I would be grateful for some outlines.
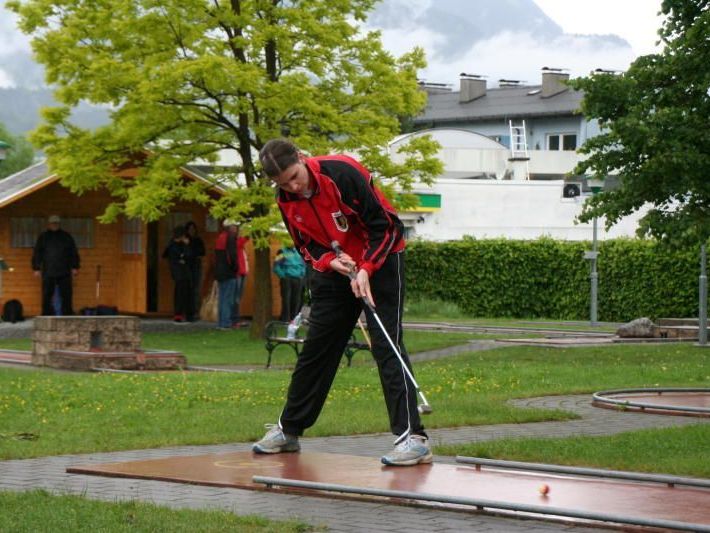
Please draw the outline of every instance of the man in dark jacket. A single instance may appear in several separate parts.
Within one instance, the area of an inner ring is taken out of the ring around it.
[[[191,259],[191,251],[189,239],[185,232],[184,226],[178,226],[173,229],[173,238],[164,251],[162,257],[168,259],[170,267],[171,276],[174,282],[174,322],[181,323],[194,321],[193,297],[192,292],[192,277],[190,265]]]
[[[54,315],[52,300],[56,287],[58,287],[61,303],[61,315],[73,315],[72,294],[72,278],[77,275],[80,267],[80,259],[74,239],[70,234],[60,228],[60,217],[54,214],[48,218],[48,229],[39,235],[34,248],[32,258],[32,268],[36,277],[42,277],[42,315]]]

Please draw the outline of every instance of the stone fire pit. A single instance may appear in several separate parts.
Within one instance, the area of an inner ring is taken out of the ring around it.
[[[173,351],[146,352],[141,349],[140,321],[138,317],[120,316],[37,316],[34,321],[32,364],[36,365],[75,370],[110,369],[137,370],[164,370],[184,368],[187,363],[184,355]]]

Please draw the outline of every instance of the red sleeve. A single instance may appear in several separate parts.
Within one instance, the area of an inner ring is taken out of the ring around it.
[[[215,243],[215,250],[226,250],[227,235],[226,232],[221,232],[218,236]]]

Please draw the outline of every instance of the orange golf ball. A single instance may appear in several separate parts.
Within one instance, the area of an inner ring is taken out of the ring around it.
[[[539,490],[540,494],[545,496],[550,492],[550,488],[549,485],[545,484],[543,484],[539,487],[538,492]]]

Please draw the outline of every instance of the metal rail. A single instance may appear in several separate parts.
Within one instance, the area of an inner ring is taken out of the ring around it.
[[[262,476],[253,476],[252,481],[258,484],[264,484],[268,488],[275,486],[309,489],[325,491],[385,497],[463,505],[475,507],[480,510],[484,508],[581,519],[612,523],[638,525],[648,527],[663,528],[706,533],[710,533],[710,525],[659,519],[649,519],[553,507],[471,498],[393,490],[360,487]]]
[[[690,486],[710,489],[710,480],[667,475],[641,473],[589,468],[512,461],[496,460],[472,457],[457,456],[455,462],[497,468],[532,471],[548,473],[563,474],[582,476],[597,477],[664,484],[671,486],[677,485]]]
[[[675,392],[692,393],[701,392],[710,395],[710,389],[706,388],[641,388],[637,389],[625,389],[602,391],[593,394],[593,402],[624,406],[625,407],[635,407],[640,409],[673,411],[695,413],[710,414],[710,408],[651,404],[638,401],[609,398],[608,395],[647,393],[655,393],[660,396],[664,393],[671,393]]]

